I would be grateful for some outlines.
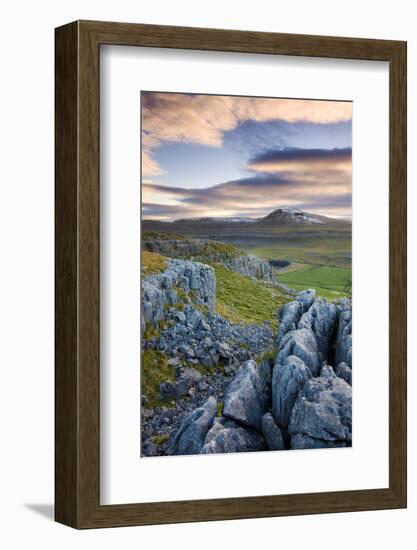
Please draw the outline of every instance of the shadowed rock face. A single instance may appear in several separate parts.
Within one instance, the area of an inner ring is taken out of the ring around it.
[[[299,392],[303,388],[305,384],[312,376],[311,371],[300,358],[292,355],[285,359],[283,363],[277,362],[274,367],[272,381],[272,414],[276,423],[281,426],[287,427],[289,422],[291,412]]]
[[[267,412],[262,418],[262,432],[265,439],[270,450],[284,450],[285,446],[282,434],[280,428],[276,424],[271,414]]]
[[[217,400],[213,397],[209,397],[203,406],[195,410],[192,414],[187,417],[175,435],[170,443],[170,449],[169,454],[176,455],[182,455],[199,454],[203,446],[208,431],[211,427],[217,411]]]
[[[262,435],[252,429],[243,427],[239,424],[227,418],[215,418],[213,426],[207,435],[205,443],[201,451],[202,454],[221,453],[246,452],[262,451],[267,450],[267,446]]]
[[[352,311],[350,302],[348,300],[344,300],[340,306],[339,321],[337,336],[336,354],[335,361],[336,365],[343,362],[349,367],[352,368]]]
[[[299,328],[308,328],[312,330],[317,344],[321,362],[328,359],[329,348],[335,328],[336,312],[336,306],[321,299],[317,299],[312,304],[306,313],[303,314],[298,325]]]
[[[258,368],[254,360],[250,360],[243,364],[240,368],[236,376],[230,384],[225,397],[224,402],[223,414],[245,426],[261,430],[261,422],[263,414],[268,410],[269,404],[269,396],[270,372],[268,367]]]

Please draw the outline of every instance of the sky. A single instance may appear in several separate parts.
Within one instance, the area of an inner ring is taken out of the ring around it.
[[[352,102],[247,97],[155,92],[141,92],[142,134],[141,138],[142,218],[169,221],[185,218],[214,217],[261,217],[280,207],[292,207],[316,214],[340,218],[351,218],[352,130]]]

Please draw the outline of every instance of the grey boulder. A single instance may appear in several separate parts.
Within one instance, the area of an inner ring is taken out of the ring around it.
[[[321,439],[325,441],[341,441],[350,442],[352,437],[351,429],[352,425],[352,389],[344,380],[338,377],[333,375],[319,377],[307,381],[297,398],[290,417],[289,430],[290,435],[303,434],[316,439]]]
[[[256,364],[253,360],[249,360],[241,366],[228,388],[224,400],[223,415],[236,421],[245,426],[251,427],[261,431],[261,420],[264,413],[267,412],[269,404],[269,390],[268,385],[270,381],[270,370],[268,380],[268,371],[266,366],[257,368]]]
[[[207,433],[211,427],[217,412],[217,402],[215,398],[210,396],[204,404],[195,410],[189,415],[185,419],[178,430],[172,438],[169,444],[168,454],[175,455],[186,455],[199,454],[204,444]]]
[[[243,427],[234,421],[227,418],[222,417],[215,419],[212,427],[207,434],[206,439],[200,454],[227,453],[263,451],[268,449],[263,436],[253,429]]]

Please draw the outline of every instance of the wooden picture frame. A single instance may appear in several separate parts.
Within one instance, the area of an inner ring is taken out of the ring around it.
[[[56,29],[56,290],[55,453],[56,481],[55,521],[77,528],[91,528],[249,518],[402,508],[406,507],[406,42],[392,41],[147,25],[85,21],[77,21]],[[99,66],[100,46],[105,44],[198,50],[382,61],[389,62],[390,99],[389,172],[390,183],[389,246],[389,484],[389,488],[319,493],[117,505],[100,505],[99,490],[100,401],[99,306],[99,200]]]

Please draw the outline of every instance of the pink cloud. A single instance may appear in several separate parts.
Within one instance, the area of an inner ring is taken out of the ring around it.
[[[263,122],[274,120],[282,120],[288,122],[304,122],[324,124],[346,121],[352,118],[352,102],[312,100],[304,100],[205,95],[196,95],[177,93],[143,92],[142,97],[142,146],[146,162],[144,175],[156,175],[157,166],[151,155],[153,149],[165,142],[178,142],[195,143],[215,147],[222,147],[224,132],[232,130],[242,122],[248,120]]]

